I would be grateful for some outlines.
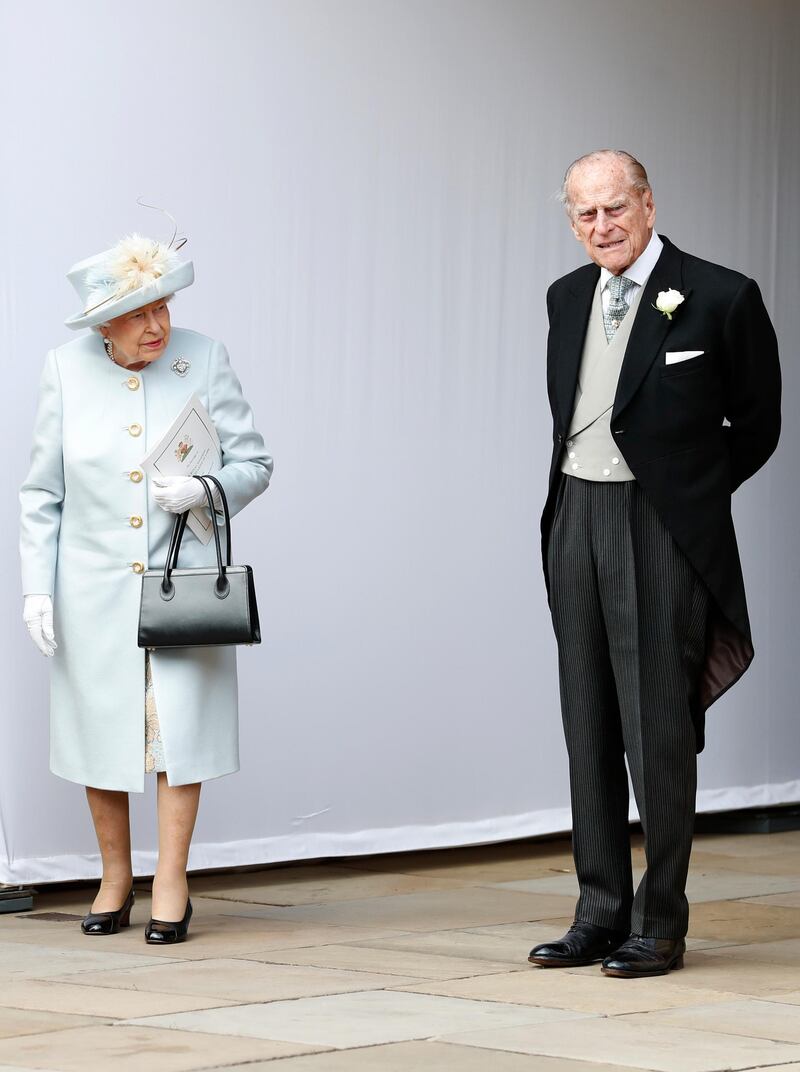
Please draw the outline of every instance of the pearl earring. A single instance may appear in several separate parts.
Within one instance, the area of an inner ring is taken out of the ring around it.
[[[108,357],[112,362],[117,363],[114,357],[113,348],[113,344],[110,338],[104,336],[103,343]]]

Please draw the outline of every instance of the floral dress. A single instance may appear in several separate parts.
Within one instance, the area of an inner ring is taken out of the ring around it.
[[[145,651],[145,773],[152,773],[162,772],[166,770],[166,766],[154,690],[149,652]]]

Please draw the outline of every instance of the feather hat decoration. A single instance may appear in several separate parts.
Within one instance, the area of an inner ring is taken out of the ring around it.
[[[177,267],[180,262],[176,252],[165,244],[137,234],[132,234],[120,240],[107,254],[105,259],[87,272],[87,282],[90,288],[85,309],[87,311],[112,296],[120,297],[149,285]]]
[[[75,329],[95,326],[167,296],[190,285],[194,279],[194,269],[191,261],[183,261],[178,254],[185,240],[174,245],[174,238],[169,244],[137,234],[130,234],[122,239],[112,248],[78,263],[68,273],[68,278],[75,288],[81,300],[81,312],[67,319],[66,326]]]

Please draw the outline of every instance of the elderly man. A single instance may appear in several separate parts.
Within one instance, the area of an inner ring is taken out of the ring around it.
[[[655,205],[645,168],[627,152],[603,149],[578,159],[566,172],[562,195],[573,232],[593,262],[556,281],[548,291],[547,383],[555,430],[549,493],[542,520],[543,556],[559,656],[562,712],[570,766],[574,856],[580,892],[573,925],[562,939],[533,948],[528,959],[547,968],[602,962],[603,973],[619,977],[659,976],[682,966],[689,915],[685,889],[691,847],[696,787],[696,753],[703,748],[704,711],[745,672],[754,654],[730,505],[731,493],[765,463],[777,445],[780,423],[780,376],[775,334],[754,280],[682,252],[654,231]],[[626,759],[644,832],[646,870],[634,894],[630,855]]]

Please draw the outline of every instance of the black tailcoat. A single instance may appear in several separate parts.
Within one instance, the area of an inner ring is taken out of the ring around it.
[[[611,424],[614,441],[674,539],[704,581],[712,597],[706,661],[695,712],[699,751],[703,746],[704,711],[743,674],[754,657],[742,573],[731,514],[731,493],[765,463],[777,445],[780,428],[780,375],[776,337],[756,282],[739,273],[684,253],[662,236],[664,247],[641,296],[618,383]],[[564,441],[571,420],[587,324],[600,268],[590,263],[552,283],[547,296],[548,315],[547,384],[553,419],[554,442],[548,496],[542,519],[542,547],[547,580],[547,547],[560,481]],[[686,298],[669,319],[654,308],[658,292],[678,289]],[[666,351],[703,351],[702,356],[667,365]]]

